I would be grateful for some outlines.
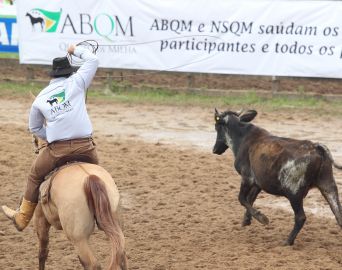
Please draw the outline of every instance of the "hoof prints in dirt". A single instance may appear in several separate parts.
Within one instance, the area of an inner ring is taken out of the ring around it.
[[[198,151],[189,149],[183,150],[157,144],[150,144],[139,141],[125,141],[99,134],[96,138],[101,163],[112,175],[117,184],[122,195],[122,208],[120,214],[122,219],[129,260],[129,269],[155,270],[160,269],[185,270],[206,269],[224,270],[229,269],[341,269],[342,233],[334,219],[318,218],[312,214],[307,214],[307,222],[293,247],[282,247],[282,241],[293,226],[293,216],[291,212],[264,206],[272,204],[271,197],[263,194],[256,204],[270,219],[270,225],[264,226],[253,220],[251,225],[242,228],[241,223],[244,211],[237,199],[240,180],[233,168],[232,160],[229,155],[215,156],[209,152]],[[8,160],[8,163],[0,163],[0,203],[15,207],[19,200],[33,156],[30,137],[25,128],[12,125],[2,126],[0,137],[2,144],[2,160]],[[32,224],[22,233],[18,233],[4,216],[0,214],[0,229],[5,235],[0,234],[0,269],[12,270],[37,268],[38,242]],[[47,269],[79,269],[80,265],[75,251],[62,232],[52,229],[50,236],[50,253],[47,262]],[[102,265],[106,265],[109,247],[105,235],[97,230],[91,241],[94,250]]]

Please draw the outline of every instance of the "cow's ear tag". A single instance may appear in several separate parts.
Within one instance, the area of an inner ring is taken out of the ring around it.
[[[215,119],[217,123],[220,119],[217,115],[215,118]]]

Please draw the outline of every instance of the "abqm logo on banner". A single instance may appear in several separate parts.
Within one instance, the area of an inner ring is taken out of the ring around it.
[[[35,8],[27,12],[25,16],[27,16],[31,24],[33,32],[37,31],[46,32],[56,32],[57,27],[59,22],[62,11],[54,12],[38,8]]]
[[[0,4],[0,53],[18,53],[18,34],[16,14],[16,10],[14,6],[10,5],[8,5]]]
[[[17,1],[18,11],[18,18],[20,29],[20,63],[51,64],[51,59],[66,53],[66,49],[70,43],[77,43],[84,40],[93,39],[99,42],[101,45],[98,51],[101,61],[101,66],[112,67],[111,63],[116,58],[129,55],[136,54],[133,16],[117,11],[117,9],[111,6],[111,1],[101,1],[104,3],[99,5],[96,1],[74,1],[70,2],[64,1],[51,2],[43,1],[36,1],[32,2],[24,1]]]
[[[25,16],[27,16],[32,26],[32,33],[37,31],[53,33],[81,35],[87,36],[90,35],[96,35],[101,38],[102,37],[110,41],[114,41],[115,36],[123,35],[124,36],[128,35],[133,37],[133,25],[131,16],[124,19],[116,15],[111,15],[106,13],[92,14],[85,13],[71,14],[61,10],[57,11],[53,11],[39,8],[34,8],[27,12]]]
[[[170,1],[132,0],[128,2],[115,0],[98,1],[94,0],[53,1],[39,0],[31,1],[17,0],[18,13],[20,63],[49,64],[54,57],[65,55],[68,44],[91,39],[98,41],[100,45],[98,52],[100,67],[211,73],[262,75],[320,77],[342,78],[342,21],[338,19],[342,13],[342,2],[334,1],[236,1],[214,0],[214,5],[205,0],[176,0]]]

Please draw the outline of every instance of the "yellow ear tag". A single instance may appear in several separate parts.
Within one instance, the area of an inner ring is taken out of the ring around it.
[[[221,119],[218,117],[216,117],[216,121],[219,121]]]

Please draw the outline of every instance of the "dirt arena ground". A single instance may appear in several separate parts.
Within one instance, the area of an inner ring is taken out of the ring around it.
[[[281,246],[293,226],[293,213],[286,199],[261,193],[254,205],[269,217],[271,223],[265,227],[254,220],[251,226],[242,228],[241,223],[244,210],[237,200],[240,180],[233,168],[233,159],[230,151],[221,156],[213,155],[211,151],[215,138],[212,109],[168,106],[132,105],[90,100],[89,106],[101,163],[112,175],[119,188],[121,194],[123,230],[126,238],[130,269],[153,270],[178,270],[277,269],[342,269],[342,231],[338,226],[328,206],[317,190],[311,190],[305,201],[307,220],[293,247]],[[26,175],[34,155],[30,136],[27,131],[27,117],[30,103],[23,99],[2,99],[0,109],[0,204],[16,205],[23,191]],[[283,110],[274,112],[260,112],[254,122],[278,135],[318,141],[329,146],[336,161],[342,164],[342,120],[338,117],[302,111]],[[32,224],[22,233],[18,233],[6,218],[0,214],[0,270],[37,269],[38,242]],[[81,269],[74,248],[61,231],[50,230],[50,252],[46,269],[61,269],[66,270]],[[103,233],[97,230],[91,239],[96,255],[104,267],[108,259],[109,246]],[[342,196],[342,171],[334,171],[341,198]]]

